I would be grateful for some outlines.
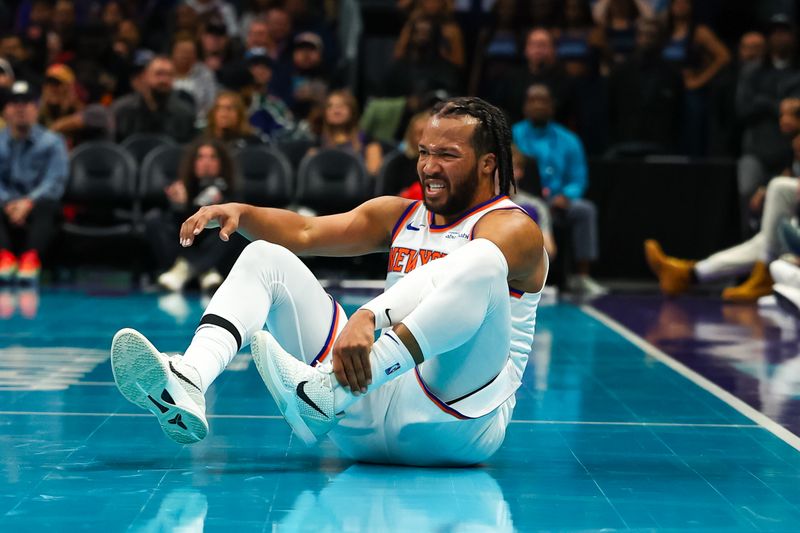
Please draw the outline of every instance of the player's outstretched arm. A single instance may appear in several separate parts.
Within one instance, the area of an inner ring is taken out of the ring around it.
[[[345,256],[360,255],[384,250],[389,246],[393,226],[411,201],[397,197],[380,197],[368,201],[348,212],[329,216],[307,217],[288,210],[256,207],[248,204],[232,203],[202,207],[184,222],[180,231],[180,242],[183,247],[191,246],[196,236],[207,228],[220,227],[220,238],[226,242],[234,232],[238,231],[250,240],[264,240],[281,245],[299,255]]]

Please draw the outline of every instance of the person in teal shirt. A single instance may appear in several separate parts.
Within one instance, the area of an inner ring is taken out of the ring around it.
[[[571,227],[577,274],[570,281],[571,290],[591,295],[602,293],[606,290],[589,277],[590,265],[598,257],[597,214],[595,205],[583,197],[588,183],[586,158],[580,139],[568,129],[553,121],[554,111],[554,102],[549,88],[542,84],[534,84],[528,88],[524,108],[526,119],[515,124],[512,129],[514,143],[525,156],[535,159],[539,168],[543,196],[548,203],[555,221],[562,220]]]

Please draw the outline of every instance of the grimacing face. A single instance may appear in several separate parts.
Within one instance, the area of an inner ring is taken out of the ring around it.
[[[479,184],[479,169],[485,157],[494,157],[491,153],[477,158],[471,140],[477,124],[474,118],[468,116],[448,117],[444,118],[433,116],[427,122],[419,142],[419,157],[417,165],[418,175],[422,186],[424,202],[427,209],[437,215],[451,216],[464,212],[470,207],[478,194]]]

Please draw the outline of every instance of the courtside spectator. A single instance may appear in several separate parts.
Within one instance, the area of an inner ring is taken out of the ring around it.
[[[739,85],[737,96],[737,114],[743,125],[742,154],[738,164],[738,182],[744,228],[749,228],[750,204],[754,195],[759,194],[758,189],[787,166],[791,159],[790,141],[779,129],[779,102],[789,96],[800,95],[800,74],[796,62],[796,35],[793,23],[784,15],[776,15],[771,18],[768,35],[768,50],[766,60],[744,76]]]
[[[38,280],[41,267],[41,258],[52,238],[56,227],[55,222],[68,177],[68,157],[64,139],[36,123],[38,111],[35,94],[27,81],[18,81],[13,84],[4,109],[4,118],[8,126],[0,132],[0,222],[0,280],[7,282],[13,281],[14,277],[23,282],[34,282]]]
[[[572,241],[578,274],[570,280],[570,288],[574,291],[590,295],[600,294],[606,291],[589,276],[591,262],[598,258],[597,213],[594,204],[583,197],[588,183],[588,171],[582,143],[575,134],[553,121],[555,106],[550,90],[546,85],[540,84],[529,87],[525,108],[526,120],[514,124],[512,129],[514,142],[523,154],[536,160],[541,180],[543,197],[550,207],[555,223],[560,220],[571,227]]]
[[[213,232],[198,241],[197,247],[183,248],[178,244],[178,230],[183,221],[201,207],[235,200],[236,176],[232,155],[220,141],[206,139],[198,141],[187,148],[176,181],[166,187],[165,192],[171,206],[166,212],[149,214],[147,224],[152,251],[161,270],[170,265],[157,279],[159,286],[170,291],[179,291],[193,278],[197,277],[201,290],[212,293],[224,281],[219,272],[220,265],[234,249]]]

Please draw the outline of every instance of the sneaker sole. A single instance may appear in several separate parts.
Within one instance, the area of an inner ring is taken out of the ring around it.
[[[113,338],[111,352],[111,364],[115,382],[122,395],[133,404],[152,413],[156,416],[163,431],[171,439],[181,444],[189,444],[197,442],[206,437],[209,427],[204,415],[194,410],[179,406],[165,400],[162,396],[163,391],[171,390],[183,392],[181,384],[175,382],[159,351],[138,331],[126,328],[119,331]],[[185,429],[178,426],[179,421],[185,425]]]
[[[279,382],[271,377],[278,374],[265,332],[257,332],[251,342],[252,355],[259,373],[267,388],[285,419],[290,426],[300,439],[308,446],[314,445],[317,441],[316,437],[304,421],[297,408],[295,400],[295,391],[286,388]]]

